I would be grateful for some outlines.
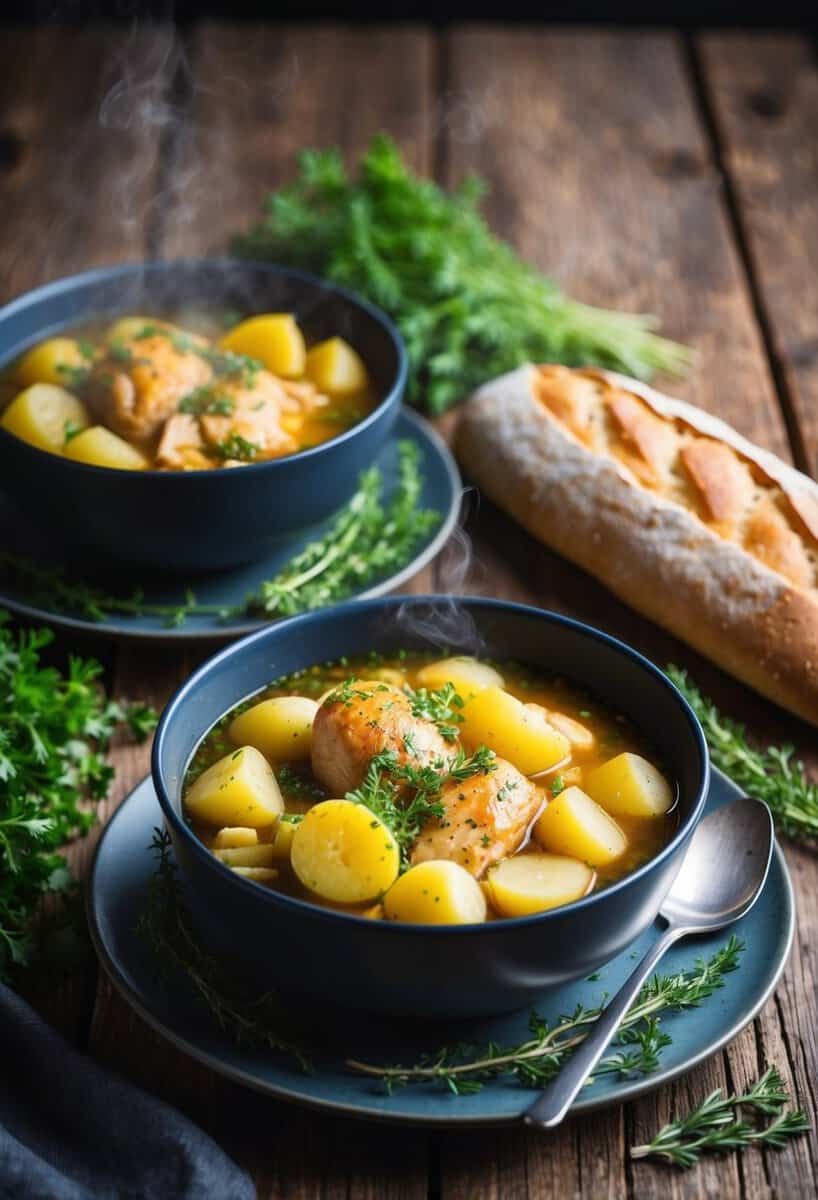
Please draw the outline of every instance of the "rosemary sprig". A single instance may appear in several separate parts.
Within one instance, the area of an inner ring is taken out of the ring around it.
[[[665,1125],[649,1143],[633,1147],[630,1152],[632,1159],[655,1157],[684,1168],[692,1167],[704,1153],[723,1153],[756,1144],[766,1144],[780,1149],[789,1138],[810,1129],[809,1121],[802,1110],[784,1111],[790,1096],[776,1067],[769,1067],[759,1080],[745,1092],[724,1097],[721,1089],[715,1090],[697,1107],[686,1116]],[[744,1110],[773,1118],[767,1125],[752,1124],[743,1117]]]
[[[665,672],[683,694],[701,722],[714,764],[728,775],[736,785],[767,804],[781,829],[790,836],[810,840],[818,838],[818,785],[808,779],[802,763],[793,759],[794,748],[790,745],[772,746],[765,750],[751,745],[742,725],[722,715],[714,704],[706,698],[689,678],[686,671],[674,665],[669,665]]]
[[[137,924],[137,930],[153,951],[157,963],[163,971],[181,971],[218,1025],[239,1044],[253,1045],[292,1056],[303,1071],[309,1072],[312,1068],[304,1050],[293,1037],[282,1032],[287,1026],[286,1013],[271,992],[250,1001],[238,991],[221,962],[203,948],[194,932],[189,914],[183,899],[175,865],[170,852],[170,838],[166,831],[155,828],[151,845],[157,864],[156,871],[149,884],[147,899]]]
[[[562,1016],[553,1025],[537,1014],[532,1014],[529,1025],[531,1037],[516,1045],[503,1047],[493,1043],[483,1047],[466,1044],[447,1046],[411,1065],[379,1065],[348,1059],[347,1066],[352,1070],[378,1079],[388,1091],[411,1084],[440,1084],[456,1094],[469,1094],[479,1091],[485,1082],[503,1075],[525,1086],[541,1086],[556,1075],[568,1054],[582,1041],[601,1013],[601,1007],[587,1008],[579,1004],[573,1013]],[[671,1041],[659,1028],[658,1014],[695,1007],[724,984],[724,975],[736,969],[745,944],[732,935],[726,944],[706,960],[698,959],[692,969],[665,976],[656,975],[645,985],[621,1025],[617,1041],[619,1049],[599,1064],[595,1077],[607,1073],[629,1074],[650,1072],[658,1065],[660,1050]]]
[[[128,596],[114,596],[97,587],[71,579],[61,569],[39,565],[22,556],[0,550],[0,572],[24,588],[33,602],[53,612],[77,614],[97,623],[114,614],[159,618],[169,627],[180,627],[189,616],[210,616],[223,620],[244,616],[284,616],[321,607],[348,598],[365,585],[408,562],[419,540],[440,520],[439,512],[418,508],[423,482],[419,467],[419,451],[414,442],[402,441],[398,447],[398,479],[392,499],[385,505],[382,500],[382,475],[374,466],[362,474],[357,491],[323,537],[310,543],[272,579],[262,583],[256,592],[234,606],[199,602],[194,592],[188,591],[183,602],[172,604],[148,602],[139,588]]]

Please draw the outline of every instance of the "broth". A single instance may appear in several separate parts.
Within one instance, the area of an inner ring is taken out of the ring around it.
[[[639,760],[656,765],[657,757],[652,747],[631,723],[570,682],[545,675],[517,663],[479,664],[484,671],[493,668],[501,675],[501,686],[477,692],[462,707],[451,705],[455,735],[447,744],[447,754],[452,754],[465,737],[467,746],[463,753],[467,771],[478,741],[471,727],[479,718],[478,708],[489,710],[493,702],[508,706],[513,716],[520,716],[521,705],[538,705],[550,715],[549,729],[558,721],[580,742],[571,742],[569,754],[531,779],[524,779],[511,767],[504,787],[496,791],[497,765],[485,772],[477,771],[466,784],[449,788],[449,804],[443,819],[430,817],[406,853],[411,856],[408,872],[404,861],[402,877],[407,876],[425,858],[441,859],[448,856],[437,852],[440,846],[451,849],[451,857],[476,877],[487,902],[486,919],[512,915],[517,892],[502,893],[499,864],[532,856],[531,867],[554,869],[549,843],[563,839],[563,822],[550,820],[557,832],[538,825],[543,812],[562,798],[561,806],[579,804],[580,818],[602,823],[602,838],[613,836],[622,851],[589,867],[580,854],[568,857],[592,873],[585,891],[603,889],[657,854],[670,839],[677,826],[675,791],[665,810],[648,816],[622,811],[622,798],[610,801],[618,810],[612,820],[619,834],[603,823],[609,820],[588,797],[585,788],[604,798],[604,790],[593,771],[621,755],[639,756]],[[302,817],[325,799],[338,795],[315,775],[315,767],[322,765],[318,752],[329,736],[331,719],[346,731],[352,728],[366,758],[364,744],[369,736],[382,737],[395,713],[404,714],[406,693],[415,696],[438,698],[451,688],[422,690],[425,674],[438,671],[435,657],[427,653],[404,652],[384,657],[373,655],[310,668],[274,682],[227,714],[202,741],[189,764],[184,786],[186,805],[195,784],[206,772],[243,754],[229,731],[232,721],[270,699],[295,696],[324,701],[313,738],[323,737],[324,743],[312,746],[312,761],[300,751],[298,761],[288,761],[285,755],[271,760],[284,801],[284,814],[277,822],[256,829],[256,845],[276,844],[283,827],[290,825],[284,838],[289,846]],[[272,865],[277,874],[268,885],[293,897],[341,910],[378,918],[384,916],[383,896],[377,893],[357,903],[344,903],[305,885],[303,868],[298,874],[289,855],[277,849]],[[195,834],[215,853],[224,853],[218,835],[224,821],[202,820],[200,809],[193,805],[185,811]],[[498,858],[492,859],[498,839],[503,839],[507,812],[500,803],[504,789],[518,789],[508,793],[523,822]],[[496,787],[485,832],[481,834],[473,815],[465,815],[458,824],[459,810],[471,814],[483,811],[470,807],[473,795],[488,787]],[[425,731],[425,725],[413,726],[412,738],[405,734],[403,750],[410,764],[420,763],[417,730]],[[367,718],[375,703],[381,704],[379,721]],[[464,837],[471,838],[470,849],[456,848]],[[266,851],[252,851],[249,858],[264,859]],[[398,796],[398,807],[409,803],[405,792]],[[581,885],[583,877],[578,866],[572,868]],[[668,787],[658,769],[654,775]],[[484,867],[478,860],[481,855],[488,856]],[[490,736],[482,743],[493,749]],[[594,857],[601,858],[593,839]],[[371,681],[361,685],[349,680]],[[577,800],[577,788],[585,798]],[[522,745],[515,753],[524,754]],[[325,694],[335,688],[328,700]],[[449,660],[455,663],[474,660]]]
[[[230,329],[203,310],[186,309],[173,315],[122,317],[112,324],[89,323],[35,345],[5,370],[0,385],[0,422],[8,431],[38,447],[82,462],[121,469],[197,470],[236,466],[282,457],[322,444],[363,420],[376,406],[377,396],[365,365],[353,347],[338,337],[308,346],[292,314],[262,314],[239,321]]]

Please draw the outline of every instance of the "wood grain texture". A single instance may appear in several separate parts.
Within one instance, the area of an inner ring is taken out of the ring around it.
[[[803,241],[816,231],[806,198],[814,194],[814,87],[803,45],[792,38],[705,38],[701,59],[717,121],[718,145],[711,141],[681,43],[674,35],[467,30],[440,35],[415,29],[204,25],[179,42],[161,28],[134,36],[103,31],[6,33],[0,95],[0,203],[5,218],[0,261],[7,296],[51,276],[146,253],[174,256],[223,250],[230,234],[256,217],[264,193],[292,175],[294,154],[304,146],[338,144],[355,155],[379,128],[396,136],[413,166],[452,182],[471,169],[486,175],[493,189],[488,211],[494,227],[581,300],[660,313],[667,332],[698,347],[700,360],[687,382],[665,386],[729,419],[744,433],[786,457],[787,433],[756,316],[764,314],[775,336],[776,380],[783,378],[804,446],[817,446],[810,311],[815,312],[812,248],[795,264],[798,239],[780,224],[780,208]],[[254,1176],[260,1197],[480,1200],[651,1197],[787,1200],[816,1194],[816,1134],[782,1151],[712,1160],[686,1175],[627,1159],[627,1149],[717,1086],[739,1086],[775,1061],[815,1117],[818,1070],[815,937],[818,926],[818,867],[813,853],[787,847],[799,903],[799,942],[777,997],[729,1049],[679,1083],[632,1105],[573,1121],[546,1138],[520,1130],[426,1136],[306,1114],[236,1088],[177,1053],[134,1015],[102,978],[91,1013],[92,975],[71,980],[37,999],[47,1014],[79,1038],[89,1024],[94,1055],[189,1112]],[[467,561],[461,540],[436,567],[438,586],[537,603],[576,615],[626,638],[658,662],[680,661],[725,710],[742,717],[759,737],[809,746],[812,734],[636,616],[585,575],[542,548],[491,505],[468,498],[475,557]],[[115,691],[161,704],[198,659],[178,648],[123,647],[113,658],[101,643]],[[121,745],[114,749],[117,778],[108,813],[147,771],[147,750]],[[724,198],[721,164],[740,203],[741,229]],[[738,233],[752,250],[752,280],[746,278]],[[758,95],[784,94],[783,112],[764,117],[772,105]],[[82,870],[94,841],[71,853]],[[774,262],[779,236],[785,243],[785,262]],[[428,587],[429,570],[410,589]]]
[[[696,41],[703,77],[718,134],[722,156],[732,187],[739,222],[756,285],[759,306],[786,401],[790,405],[802,442],[805,469],[815,472],[818,462],[818,137],[818,63],[815,47],[806,36],[791,34],[756,36],[732,34],[706,34]]]
[[[3,69],[0,79],[0,195],[4,225],[2,291],[6,299],[40,282],[89,267],[143,256],[145,229],[151,218],[161,134],[168,118],[163,99],[175,52],[173,33],[161,27],[131,34],[114,30],[43,27],[37,30],[3,30]]]
[[[527,257],[564,285],[574,296],[598,304],[656,312],[668,333],[692,344],[699,355],[695,369],[684,383],[667,384],[668,389],[720,415],[749,437],[789,457],[787,436],[725,204],[723,203],[712,148],[698,111],[680,41],[673,36],[464,30],[449,38],[443,157],[447,183],[477,169],[490,183],[489,213],[493,224]],[[717,674],[693,654],[641,621],[585,576],[530,541],[484,503],[474,533],[478,557],[489,563],[481,588],[502,586],[500,593],[577,614],[637,644],[656,661],[686,663],[706,689]],[[629,1164],[626,1175],[613,1173],[617,1185],[636,1196],[767,1195],[766,1175],[743,1167],[734,1156],[720,1162],[706,1161],[691,1175],[669,1180],[652,1165]],[[644,1141],[671,1115],[698,1101],[714,1087],[728,1085],[727,1060],[721,1055],[707,1063],[687,1079],[629,1106],[625,1112],[624,1144]],[[578,1160],[598,1163],[601,1153],[625,1172],[623,1156],[584,1124],[577,1126]],[[463,1165],[443,1154],[444,1196],[450,1184],[456,1193]],[[783,1031],[775,1006],[769,1004],[758,1028],[770,1039]],[[528,1176],[528,1195],[544,1197],[556,1193],[547,1177]],[[472,1169],[476,1178],[495,1157],[490,1146],[476,1150]],[[760,1065],[753,1032],[745,1033],[741,1045],[757,1071]],[[564,1130],[554,1135],[567,1155]]]

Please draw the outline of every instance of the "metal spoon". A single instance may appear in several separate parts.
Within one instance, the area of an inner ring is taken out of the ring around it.
[[[522,1116],[527,1124],[543,1128],[558,1126],[601,1057],[653,968],[672,944],[689,935],[717,931],[745,915],[754,904],[766,880],[774,843],[772,816],[764,802],[747,797],[732,802],[704,818],[697,827],[676,878],[659,914],[667,923],[665,930],[594,1024],[593,1029],[572,1055],[563,1069]]]

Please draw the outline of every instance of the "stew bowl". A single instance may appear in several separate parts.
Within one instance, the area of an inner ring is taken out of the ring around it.
[[[0,310],[0,371],[34,343],[81,325],[128,313],[171,314],[182,306],[245,312],[293,311],[309,342],[340,334],[362,356],[381,399],[373,411],[354,426],[321,445],[281,458],[230,469],[179,471],[127,471],[87,465],[35,448],[0,427],[0,492],[73,556],[183,572],[227,568],[262,557],[276,544],[307,531],[351,499],[361,472],[370,464],[390,434],[398,414],[407,374],[406,355],[400,335],[384,313],[351,293],[305,273],[268,264],[229,260],[202,260],[123,265],[95,270],[55,282],[28,293]]]
[[[153,748],[152,771],[190,909],[203,940],[257,987],[290,993],[298,1003],[314,1002],[414,1017],[467,1017],[508,1011],[530,1004],[542,991],[589,974],[618,954],[653,922],[678,869],[703,808],[709,777],[707,750],[701,728],[683,697],[660,670],[625,644],[597,630],[557,614],[496,600],[426,596],[389,598],[360,602],[286,619],[236,643],[207,661],[174,695],[161,717]],[[617,882],[574,903],[532,916],[473,925],[429,926],[368,920],[292,898],[240,877],[214,857],[188,826],[182,809],[182,784],[187,766],[202,737],[225,712],[281,674],[346,655],[433,647],[519,660],[583,684],[634,722],[659,752],[678,789],[679,823],[672,840],[653,858]]]

